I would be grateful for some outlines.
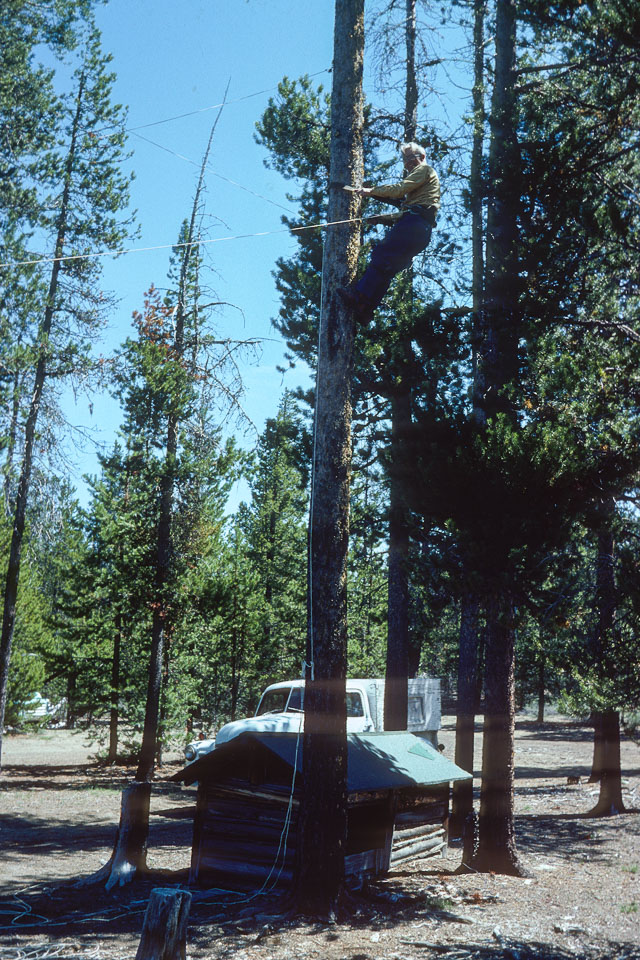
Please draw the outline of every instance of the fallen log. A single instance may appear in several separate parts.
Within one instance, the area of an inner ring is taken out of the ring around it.
[[[436,855],[436,851],[441,849],[444,844],[444,837],[440,836],[432,839],[402,845],[398,848],[392,848],[390,860],[392,865],[403,860],[418,856],[423,856],[427,854]]]

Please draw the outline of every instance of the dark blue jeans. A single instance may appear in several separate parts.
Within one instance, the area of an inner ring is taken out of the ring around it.
[[[431,239],[432,227],[419,213],[407,211],[387,232],[382,240],[373,249],[368,267],[355,287],[374,308],[379,305],[386,293],[394,276],[409,266],[416,255],[425,249]]]

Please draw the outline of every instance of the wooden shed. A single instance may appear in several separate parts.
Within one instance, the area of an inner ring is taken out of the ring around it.
[[[301,782],[303,739],[294,734],[245,733],[189,765],[172,779],[188,784],[198,783],[192,852],[190,882],[207,887],[253,888],[264,883],[289,885],[293,882]],[[440,855],[447,841],[450,782],[471,776],[441,755],[428,741],[411,733],[388,733],[348,735],[348,830],[345,869],[347,874],[381,875],[405,859]]]

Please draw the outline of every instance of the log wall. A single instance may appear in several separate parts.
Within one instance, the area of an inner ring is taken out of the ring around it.
[[[262,886],[291,885],[293,881],[298,838],[299,798],[293,795],[289,827],[285,832],[285,822],[289,805],[291,787],[273,783],[253,786],[247,781],[199,785],[194,830],[190,882],[210,888],[253,890]],[[346,875],[382,875],[395,865],[409,859],[441,855],[446,842],[449,791],[447,786],[427,792],[420,789],[352,795],[348,815],[348,836],[345,864]]]

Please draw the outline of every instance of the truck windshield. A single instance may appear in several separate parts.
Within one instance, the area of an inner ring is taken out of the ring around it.
[[[303,710],[304,691],[302,687],[287,688],[267,691],[263,696],[258,707],[256,716],[272,713],[293,712],[299,712]],[[361,693],[348,691],[346,695],[347,717],[361,717],[365,716]]]
[[[265,692],[261,700],[256,714],[257,716],[272,713],[280,713],[285,711],[287,701],[291,688],[285,688]]]

